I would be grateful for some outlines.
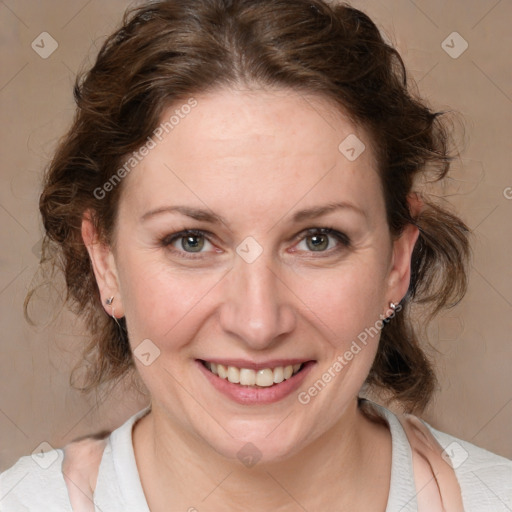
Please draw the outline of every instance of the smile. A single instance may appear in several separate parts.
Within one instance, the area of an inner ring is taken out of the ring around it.
[[[302,384],[316,364],[314,360],[272,361],[259,364],[241,360],[207,361],[196,358],[195,362],[198,369],[203,375],[208,383],[221,394],[233,401],[243,405],[262,405],[274,403],[284,399],[296,391]]]
[[[225,379],[234,384],[246,386],[269,387],[289,379],[300,371],[304,363],[293,364],[295,365],[278,366],[274,368],[265,368],[257,370],[249,368],[240,368],[233,366],[226,366],[222,364],[218,364],[213,362],[202,361],[203,365],[210,371],[222,379]]]

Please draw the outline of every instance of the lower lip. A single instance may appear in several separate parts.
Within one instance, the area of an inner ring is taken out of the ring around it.
[[[303,365],[301,370],[290,378],[272,386],[266,387],[258,387],[244,386],[232,383],[227,380],[221,378],[207,369],[200,360],[196,360],[199,369],[208,380],[217,390],[237,403],[244,405],[257,405],[275,403],[289,395],[298,389],[314,365],[316,361],[309,361]]]

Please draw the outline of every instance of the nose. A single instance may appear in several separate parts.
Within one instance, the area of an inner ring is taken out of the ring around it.
[[[227,333],[238,338],[249,348],[253,350],[265,350],[282,340],[283,335],[290,333],[295,329],[296,319],[293,307],[293,293],[282,281],[263,252],[256,261],[249,263],[238,257],[224,284],[225,296],[220,309],[220,321],[222,329]]]

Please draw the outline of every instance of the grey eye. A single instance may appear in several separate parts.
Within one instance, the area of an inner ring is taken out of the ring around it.
[[[316,235],[311,235],[305,238],[308,248],[313,251],[323,251],[329,247],[329,236],[324,234],[314,234]]]
[[[203,249],[205,241],[203,235],[195,235],[191,234],[186,236],[181,237],[181,245],[183,249],[188,252],[199,252]]]

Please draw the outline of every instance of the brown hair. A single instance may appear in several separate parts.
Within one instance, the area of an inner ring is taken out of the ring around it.
[[[432,368],[421,347],[418,332],[411,320],[411,304],[427,305],[432,314],[459,301],[465,293],[469,252],[467,227],[456,216],[423,194],[424,207],[416,219],[411,216],[407,200],[417,179],[433,172],[437,181],[444,178],[450,167],[449,132],[441,117],[444,113],[431,111],[421,99],[413,95],[402,59],[395,49],[384,41],[374,23],[364,13],[347,5],[329,4],[320,0],[170,0],[147,3],[126,13],[121,27],[105,41],[92,68],[77,79],[74,91],[77,109],[73,124],[58,148],[46,174],[40,205],[46,233],[42,260],[62,267],[67,282],[67,300],[74,311],[85,319],[91,334],[90,344],[83,351],[90,364],[86,390],[122,377],[133,365],[124,320],[120,320],[121,329],[103,310],[91,263],[81,236],[81,220],[86,209],[94,212],[94,223],[105,242],[111,243],[122,182],[100,199],[93,192],[110,180],[129,155],[141,146],[158,126],[162,112],[169,105],[214,88],[237,85],[288,88],[318,95],[336,103],[370,134],[382,180],[390,232],[397,237],[408,222],[419,226],[420,234],[412,258],[412,276],[409,290],[401,305],[403,310],[383,327],[378,352],[366,383],[373,389],[386,391],[410,411],[424,409],[437,383]]]

